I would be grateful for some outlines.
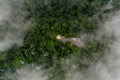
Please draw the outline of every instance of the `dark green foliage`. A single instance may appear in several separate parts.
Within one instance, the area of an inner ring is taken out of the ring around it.
[[[56,39],[56,35],[60,34],[67,37],[75,37],[80,33],[94,34],[97,29],[98,29],[98,24],[97,26],[98,21],[101,16],[99,13],[101,13],[101,7],[105,5],[108,1],[109,0],[45,0],[48,1],[42,0],[26,0],[23,7],[26,11],[26,20],[31,19],[32,21],[32,25],[31,23],[30,29],[26,34],[24,38],[24,44],[21,48],[15,45],[10,49],[4,52],[3,52],[1,56],[4,55],[5,58],[0,57],[0,75],[3,73],[2,70],[9,70],[14,72],[16,69],[23,65],[22,62],[24,62],[24,64],[28,64],[33,63],[40,64],[44,65],[44,68],[47,69],[52,68],[50,72],[54,76],[50,76],[49,80],[64,80],[64,76],[65,70],[62,69],[60,65],[65,61],[62,59],[66,59],[71,55],[75,55],[78,60],[80,57],[80,61],[76,60],[76,64],[78,64],[78,69],[89,67],[89,64],[82,63],[81,61],[85,59],[87,59],[91,62],[97,61],[96,57],[99,57],[106,46],[104,47],[105,44],[99,42],[94,40],[88,43],[87,46],[90,49],[87,51],[83,49],[79,49],[70,43],[64,44],[57,40]]]
[[[118,0],[114,0],[113,2],[113,6],[118,10],[120,6],[120,1]]]

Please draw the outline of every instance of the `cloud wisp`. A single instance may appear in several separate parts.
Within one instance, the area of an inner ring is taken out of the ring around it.
[[[115,38],[111,44],[109,44],[109,50],[107,50],[103,53],[107,54],[103,57],[105,58],[98,61],[100,62],[98,62],[94,65],[90,66],[90,68],[84,73],[77,71],[68,71],[68,74],[66,76],[66,80],[120,80],[120,13],[119,11],[117,12],[113,15],[112,16],[111,18],[106,21],[105,22],[104,24],[100,25],[102,29],[100,29],[100,34],[99,32],[97,36],[101,35],[105,35],[110,37],[113,36],[115,37],[113,38]],[[99,39],[102,40],[104,39]]]
[[[25,14],[24,16],[23,13],[24,13],[22,9],[23,8],[19,8],[22,7],[23,0],[0,0],[0,51],[3,51],[9,48],[13,45],[15,44],[18,45],[22,45],[24,35],[23,37],[23,35],[26,30],[28,27],[29,23],[26,21],[24,21]]]

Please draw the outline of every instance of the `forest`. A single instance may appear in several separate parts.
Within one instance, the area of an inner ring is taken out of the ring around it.
[[[22,46],[13,45],[10,49],[1,52],[0,57],[0,80],[16,80],[18,79],[9,78],[4,75],[8,70],[10,73],[14,73],[17,69],[24,65],[29,64],[41,65],[43,70],[48,70],[44,73],[48,75],[48,79],[46,80],[65,80],[65,76],[66,72],[67,71],[72,68],[73,62],[75,66],[75,70],[80,71],[86,71],[92,63],[93,64],[100,60],[98,59],[103,57],[104,55],[103,51],[107,48],[108,44],[112,41],[111,37],[103,36],[104,40],[105,41],[101,42],[100,41],[96,39],[96,34],[98,30],[100,27],[100,22],[104,23],[104,20],[108,18],[107,14],[111,13],[118,10],[120,6],[120,1],[118,0],[113,0],[112,6],[113,4],[114,8],[110,9],[103,8],[109,3],[110,0],[24,0],[23,5],[20,9],[22,9],[22,10],[25,15],[24,21],[28,20],[32,23],[29,26],[29,30],[24,33],[24,41]],[[86,36],[87,39],[85,39],[86,45],[89,49],[87,51],[81,48],[81,49],[75,46],[71,43],[69,42],[65,44],[56,39],[56,35],[60,34],[66,37],[76,37],[80,38],[82,36]],[[12,5],[18,8],[20,7],[18,6],[16,5]],[[67,67],[63,69],[62,65],[63,65]],[[70,61],[66,63],[67,59],[71,60]]]

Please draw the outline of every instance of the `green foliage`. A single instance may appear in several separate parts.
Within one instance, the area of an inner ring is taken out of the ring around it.
[[[10,49],[4,52],[1,53],[3,54],[5,58],[0,57],[0,75],[5,72],[1,70],[9,70],[14,72],[15,70],[24,64],[28,64],[33,63],[40,64],[44,65],[44,68],[47,69],[52,68],[50,71],[52,75],[52,76],[49,77],[49,80],[64,80],[64,76],[65,70],[64,70],[59,66],[65,61],[62,59],[66,59],[71,55],[77,55],[76,58],[79,59],[80,58],[79,62],[77,59],[76,64],[80,65],[76,68],[79,70],[86,67],[86,64],[82,63],[81,61],[85,58],[92,62],[92,61],[96,61],[96,54],[98,58],[101,54],[101,51],[106,47],[102,47],[106,44],[104,44],[94,40],[88,43],[87,45],[90,51],[86,51],[82,49],[79,49],[70,43],[64,44],[57,40],[56,39],[56,35],[60,34],[67,37],[76,37],[79,33],[83,33],[92,34],[98,29],[98,24],[97,26],[98,21],[101,16],[99,14],[101,11],[101,7],[105,5],[108,1],[109,0],[25,0],[24,6],[23,6],[26,11],[26,19],[32,19],[32,23],[30,27],[30,29],[26,34],[24,40],[24,46],[20,47],[19,47],[15,45]],[[96,15],[98,18],[97,20],[95,17]],[[88,68],[89,64],[87,64]]]
[[[118,10],[120,6],[120,1],[118,0],[114,0],[113,3],[114,7],[115,6]]]

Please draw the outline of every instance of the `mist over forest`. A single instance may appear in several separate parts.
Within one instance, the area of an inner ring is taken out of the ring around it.
[[[120,10],[119,12],[120,6],[120,0],[0,0],[0,80],[120,80],[120,34],[119,29],[120,31]],[[83,46],[78,46],[82,44]]]

